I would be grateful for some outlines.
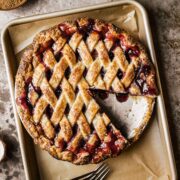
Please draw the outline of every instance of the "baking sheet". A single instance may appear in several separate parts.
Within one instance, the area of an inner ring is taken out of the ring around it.
[[[107,160],[113,172],[109,175],[109,179],[172,179],[172,175],[164,149],[162,138],[160,131],[159,122],[162,118],[159,114],[159,109],[157,104],[156,114],[151,121],[149,127],[146,131],[141,139],[134,145],[129,149],[122,153],[119,157]],[[70,20],[75,19],[82,16],[94,17],[106,20],[114,23],[115,25],[120,26],[127,30],[132,32],[136,36],[138,36],[146,45],[146,36],[140,12],[136,6],[130,5],[124,6],[118,6],[111,8],[107,8],[99,10],[76,14],[72,16],[68,16],[58,17],[50,19],[24,24],[14,26],[9,28],[9,30],[13,46],[14,51],[17,56],[17,60],[21,56],[21,52],[29,43],[32,39],[34,34],[48,27],[58,23],[65,20]],[[39,149],[38,146],[35,146],[36,156],[39,168],[40,176],[41,174],[42,179],[68,179],[84,173],[89,171],[95,167],[95,165],[76,166],[66,162],[59,161],[53,158],[46,152]]]

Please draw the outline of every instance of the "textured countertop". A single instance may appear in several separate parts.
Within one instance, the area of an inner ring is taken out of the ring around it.
[[[180,124],[179,120],[180,116],[180,5],[179,0],[168,0],[164,1],[158,0],[154,1],[142,0],[138,1],[144,5],[148,12],[153,33],[157,57],[163,88],[171,133],[177,167],[180,175]],[[12,107],[7,80],[3,58],[2,48],[0,43],[0,138],[5,138],[9,150],[8,152],[6,161],[0,164],[0,179],[5,180],[16,179],[21,180],[25,179],[19,146]],[[6,23],[15,18],[44,13],[85,6],[107,2],[111,2],[108,0],[93,0],[89,1],[81,0],[28,0],[28,3],[18,9],[6,12],[4,11],[0,11],[0,31]]]

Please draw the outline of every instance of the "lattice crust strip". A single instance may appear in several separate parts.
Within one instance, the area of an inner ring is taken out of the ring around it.
[[[72,23],[66,22],[38,34],[35,38],[31,48],[26,51],[21,61],[19,69],[16,78],[16,89],[17,103],[21,118],[25,126],[36,142],[44,149],[48,150],[55,158],[70,161],[76,164],[92,163],[96,163],[108,157],[117,156],[126,145],[127,141],[115,127],[111,122],[107,115],[103,112],[93,97],[90,89],[103,90],[107,92],[118,93],[129,93],[135,95],[143,95],[155,97],[157,93],[155,82],[155,75],[153,67],[148,58],[142,46],[138,43],[133,42],[129,35],[124,32],[117,32],[115,28],[110,24],[97,20],[83,18]]]

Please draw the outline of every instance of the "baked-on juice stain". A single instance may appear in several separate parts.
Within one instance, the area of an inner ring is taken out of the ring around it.
[[[147,83],[146,81],[146,77],[151,73],[151,66],[149,65],[143,65],[138,69],[137,73],[137,77],[136,75],[135,81],[138,86],[140,90],[143,95],[152,95],[157,93],[155,88],[151,88]]]

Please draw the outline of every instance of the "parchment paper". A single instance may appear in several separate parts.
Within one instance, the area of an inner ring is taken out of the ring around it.
[[[145,131],[143,135],[138,142],[133,145],[116,158],[108,159],[107,161],[109,165],[112,170],[107,179],[120,180],[132,180],[142,180],[146,179],[151,180],[156,180],[154,179],[162,180],[171,179],[170,174],[169,168],[166,164],[166,155],[164,151],[161,139],[160,132],[158,125],[158,121],[157,110],[155,115],[153,116],[150,123],[148,127]],[[131,5],[126,5],[124,6],[120,6],[93,11],[54,18],[43,20],[25,24],[17,25],[9,28],[9,30],[12,42],[18,62],[20,58],[25,47],[29,45],[33,38],[36,33],[51,26],[59,23],[66,20],[72,20],[78,17],[84,17],[84,16],[103,19],[123,28],[131,32],[133,35],[139,37],[146,45],[146,40],[144,32],[144,28],[142,25],[142,19],[137,8]],[[89,165],[77,166],[67,162],[59,161],[53,158],[46,152],[41,150],[38,146],[34,145],[38,164],[41,177],[44,180],[60,180],[69,179],[90,171],[94,169],[97,165]],[[120,105],[123,109],[123,104],[113,107],[112,106],[113,111],[117,111]],[[128,109],[133,107],[132,103],[128,104]],[[128,111],[124,114],[128,116]],[[139,115],[136,115],[137,120],[138,119]]]

